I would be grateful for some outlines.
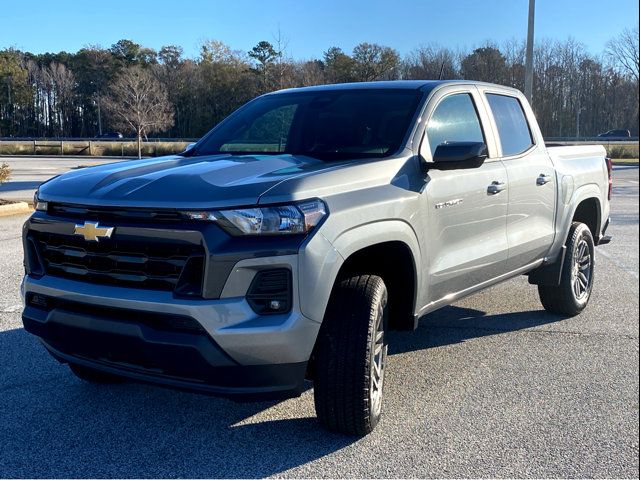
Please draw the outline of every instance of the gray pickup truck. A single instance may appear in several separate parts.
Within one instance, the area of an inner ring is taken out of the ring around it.
[[[257,98],[236,111],[181,155],[98,166],[69,172],[41,185],[36,195],[36,210],[24,226],[25,277],[23,283],[25,329],[39,338],[50,353],[85,381],[108,382],[130,379],[242,399],[297,396],[305,389],[305,379],[313,381],[316,412],[323,427],[348,434],[364,435],[373,429],[381,416],[388,330],[415,330],[419,317],[501,281],[525,274],[537,286],[544,309],[557,314],[575,316],[587,306],[594,279],[594,246],[607,242],[612,167],[601,146],[546,147],[530,106],[519,91],[495,85],[464,81],[397,81],[323,86],[280,91]]]

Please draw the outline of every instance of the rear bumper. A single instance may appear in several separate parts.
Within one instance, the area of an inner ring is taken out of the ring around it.
[[[245,399],[283,398],[298,395],[302,392],[307,363],[320,325],[301,315],[296,300],[290,313],[265,316],[256,315],[242,296],[213,300],[177,300],[168,292],[163,292],[94,285],[45,275],[40,278],[25,277],[23,288],[26,304],[23,314],[24,329],[40,338],[50,353],[61,362],[74,363],[137,380],[175,388]],[[46,302],[37,304],[32,301],[34,295]],[[281,256],[277,260],[278,264],[291,260]]]

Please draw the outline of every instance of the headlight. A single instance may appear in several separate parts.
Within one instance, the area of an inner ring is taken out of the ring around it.
[[[33,199],[34,205],[34,209],[37,211],[44,211],[46,212],[48,208],[48,203],[46,202],[40,201],[38,198],[38,192],[37,190],[34,194],[34,201]]]
[[[184,212],[188,219],[206,221],[215,221],[230,234],[235,236],[248,235],[272,235],[305,234],[311,231],[326,215],[326,208],[324,203],[320,200],[315,199],[307,201],[285,205],[263,207],[208,211],[194,211]]]

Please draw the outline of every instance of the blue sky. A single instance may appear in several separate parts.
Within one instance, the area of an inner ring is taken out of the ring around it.
[[[288,41],[288,54],[297,59],[319,57],[330,46],[339,46],[348,52],[361,41],[375,42],[393,47],[405,54],[420,45],[435,43],[455,49],[468,49],[482,44],[487,40],[500,43],[509,39],[525,39],[528,0],[313,0],[232,0],[228,1],[184,0],[109,0],[105,1],[39,0],[14,1],[0,0],[0,48],[13,47],[38,53],[64,51],[74,52],[87,44],[108,47],[119,39],[126,38],[155,49],[167,44],[176,44],[183,47],[187,56],[196,56],[202,39],[218,39],[239,50],[248,50],[260,40],[272,41],[279,28]],[[630,27],[638,23],[638,0],[536,0],[536,37],[563,40],[572,37],[581,42],[594,54],[602,53],[607,40],[626,27]]]

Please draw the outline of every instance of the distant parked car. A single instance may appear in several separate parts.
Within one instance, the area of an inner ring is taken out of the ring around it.
[[[606,138],[612,140],[625,140],[630,138],[631,134],[629,130],[619,129],[614,129],[598,135],[599,138]]]
[[[96,138],[111,139],[119,139],[123,138],[123,137],[122,133],[118,132],[106,132],[96,136]]]

